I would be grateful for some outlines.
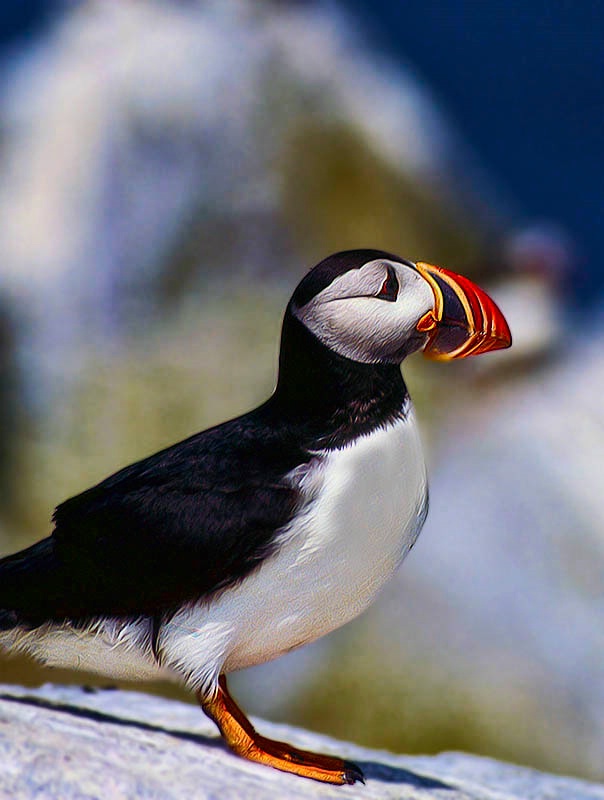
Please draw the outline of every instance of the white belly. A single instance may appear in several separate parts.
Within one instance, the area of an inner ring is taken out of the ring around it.
[[[421,445],[412,407],[405,419],[370,434],[341,450],[319,454],[311,463],[290,477],[302,487],[308,503],[303,513],[280,533],[282,543],[277,553],[252,574],[208,604],[197,605],[176,615],[162,632],[159,643],[170,667],[188,675],[188,681],[195,686],[211,684],[220,671],[230,671],[265,662],[331,631],[363,612],[399,565],[418,536],[427,511],[427,481]]]
[[[282,543],[273,556],[244,580],[207,603],[191,605],[162,626],[157,640],[163,666],[158,666],[150,647],[151,621],[143,617],[135,621],[101,620],[88,632],[51,624],[28,632],[17,628],[0,637],[0,647],[21,649],[51,665],[85,669],[120,678],[146,680],[161,677],[180,678],[193,689],[211,689],[220,674],[264,662],[334,630],[365,610],[411,548],[422,526],[427,510],[427,483],[422,451],[412,407],[405,419],[366,436],[338,451],[318,453],[311,463],[289,475],[294,484],[301,487],[306,504],[301,514],[278,534]]]

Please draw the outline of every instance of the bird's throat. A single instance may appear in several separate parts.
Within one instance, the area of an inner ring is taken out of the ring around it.
[[[278,383],[274,394],[269,402],[282,415],[297,423],[310,427],[331,446],[341,446],[349,440],[390,422],[404,414],[407,404],[408,394],[399,366],[391,364],[368,364],[355,361],[339,355],[319,341],[288,309],[285,315],[282,332]]]

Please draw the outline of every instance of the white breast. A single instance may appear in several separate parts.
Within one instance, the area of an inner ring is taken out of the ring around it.
[[[302,512],[280,533],[281,545],[275,555],[238,585],[227,590],[209,604],[197,605],[177,614],[161,632],[160,645],[167,665],[184,675],[196,687],[213,683],[219,671],[230,671],[266,661],[337,628],[362,612],[405,557],[421,529],[427,510],[427,484],[422,449],[411,405],[404,419],[361,438],[341,450],[317,453],[311,463],[291,473],[290,480],[300,487],[306,500]]]

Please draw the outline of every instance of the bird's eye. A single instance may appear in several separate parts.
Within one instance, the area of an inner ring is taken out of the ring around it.
[[[395,270],[391,267],[387,267],[387,276],[382,285],[377,297],[384,300],[391,301],[396,301],[399,288],[399,284],[396,275]]]

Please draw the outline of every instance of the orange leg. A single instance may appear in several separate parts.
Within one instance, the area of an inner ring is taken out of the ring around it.
[[[273,767],[280,770],[316,780],[334,784],[354,784],[357,780],[364,783],[362,771],[355,765],[340,758],[321,755],[295,748],[287,744],[269,739],[259,735],[228,692],[225,675],[220,675],[217,695],[210,699],[203,697],[199,692],[198,699],[203,710],[217,725],[226,743],[233,752],[244,758]]]

